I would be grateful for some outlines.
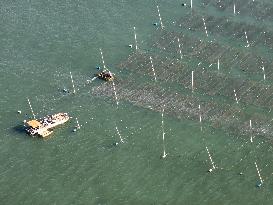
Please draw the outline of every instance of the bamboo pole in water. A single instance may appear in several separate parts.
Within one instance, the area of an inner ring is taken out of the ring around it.
[[[36,117],[32,108],[32,106],[30,102],[29,98],[27,98],[28,103],[31,111],[34,119],[36,119]]]
[[[136,30],[135,26],[134,28],[133,26],[134,32],[134,36],[135,42],[135,46],[136,52],[138,48],[137,43]]]
[[[154,67],[151,55],[150,58],[150,60],[151,64],[154,77],[154,80],[157,81]]]
[[[179,50],[181,61],[182,59],[182,54],[180,42],[179,38],[177,38],[178,42]]]
[[[79,122],[77,118],[76,119],[76,124],[77,124],[76,128],[79,129],[81,128]]]
[[[253,142],[252,131],[252,121],[250,119],[249,123],[250,127],[250,138],[251,144]]]
[[[100,47],[100,52],[103,66],[104,70],[106,69],[106,68],[103,55],[102,49]]]
[[[202,132],[202,120],[201,109],[201,105],[199,105],[199,116],[200,128]]]
[[[112,81],[112,83],[114,94],[115,99],[117,107],[119,104],[117,96],[116,87],[114,81]],[[109,72],[110,72],[110,71],[109,70]]]
[[[160,16],[159,6],[157,4],[157,9],[160,23],[161,27],[162,30],[164,27],[162,21],[161,14]]]
[[[265,71],[264,65],[263,67],[262,65],[263,75],[263,79],[266,80]]]
[[[191,81],[192,92],[194,92],[194,71],[192,71],[192,75],[191,78],[192,76]]]
[[[70,75],[73,89],[73,93],[75,94],[76,92],[74,83],[72,73],[70,71]]]
[[[163,159],[166,158],[167,154],[166,155],[165,144],[165,138],[164,123],[164,108],[163,108],[161,116],[162,118],[162,133],[163,147],[163,152],[162,157]]]
[[[206,150],[208,154],[210,162],[211,162],[212,168],[213,169],[209,169],[210,172],[214,170],[216,168],[213,161],[210,153],[207,147],[206,146]]]
[[[245,37],[247,42],[247,46],[245,47],[249,47],[250,45],[248,39],[248,37],[246,31],[243,33],[245,33]]]
[[[115,127],[118,135],[120,139],[120,142],[123,143],[124,143],[124,140],[123,140],[121,135],[119,131],[117,126]]]
[[[205,20],[206,19],[202,18],[203,22],[206,35],[208,38],[208,33],[206,25]]]
[[[234,94],[237,105],[238,104],[238,100],[235,89],[234,90]]]
[[[256,161],[255,164],[256,170],[260,180],[260,183],[263,184],[263,180],[261,176],[260,171],[258,167]]]

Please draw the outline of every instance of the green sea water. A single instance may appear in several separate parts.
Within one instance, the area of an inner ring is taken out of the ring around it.
[[[96,66],[102,66],[99,48],[103,50],[105,63],[119,76],[119,64],[135,51],[127,46],[134,43],[134,25],[136,30],[139,49],[143,51],[151,51],[151,43],[159,34],[160,29],[152,25],[158,21],[156,5],[159,6],[165,29],[174,27],[176,20],[189,13],[190,8],[181,7],[181,1],[175,0],[150,1],[146,0],[76,0],[45,0],[18,0],[10,1],[2,0],[0,4],[0,126],[0,205],[36,204],[54,204],[59,205],[78,204],[98,204],[105,205],[134,204],[138,205],[165,204],[175,205],[186,204],[272,204],[272,192],[273,186],[272,143],[258,137],[254,137],[254,143],[250,143],[249,137],[243,137],[214,128],[204,121],[201,132],[199,122],[186,119],[178,119],[171,115],[164,116],[167,159],[161,159],[162,147],[161,113],[135,105],[122,99],[117,109],[114,99],[92,95],[92,88],[104,83],[98,80],[87,85],[86,81],[91,79],[97,71]],[[30,138],[23,130],[23,120],[32,117],[27,98],[31,101],[34,111],[39,117],[58,112],[67,112],[73,117],[67,124],[55,130],[51,139]],[[194,1],[194,6],[198,7],[200,12],[220,17],[224,14],[210,7],[202,7],[203,0]],[[69,72],[72,72],[76,88],[76,95],[61,92],[65,88],[72,90]],[[218,168],[211,173],[206,172],[211,168],[206,146],[212,155],[213,160]],[[259,179],[254,162],[259,166],[264,183],[260,188],[255,187]],[[233,21],[241,21],[245,23],[259,22],[245,13],[243,19],[237,18]],[[125,142],[114,147],[113,143],[119,141],[116,126]],[[238,46],[236,41],[223,37],[222,42]],[[77,132],[72,132],[76,124],[76,116],[82,126]],[[241,73],[235,69],[232,74],[242,77]],[[270,31],[270,22],[265,22]],[[189,90],[181,90],[187,94]],[[248,106],[249,112],[254,111]],[[184,1],[189,5],[191,1]],[[260,113],[266,112],[261,109]],[[225,100],[221,98],[215,100]]]

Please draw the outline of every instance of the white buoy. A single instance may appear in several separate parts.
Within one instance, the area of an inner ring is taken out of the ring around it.
[[[33,111],[29,98],[27,98],[28,103],[31,111],[34,119],[36,119],[36,117]]]
[[[210,172],[215,169],[216,169],[216,168],[213,161],[210,153],[207,147],[206,146],[206,150],[208,154],[210,162],[211,162],[212,167],[213,168],[209,170]]]
[[[263,184],[263,180],[261,176],[260,171],[258,167],[256,162],[255,161],[255,165],[257,172],[258,175],[260,180],[260,183]]]
[[[234,90],[234,94],[237,105],[239,103],[238,100],[235,89]]]
[[[250,127],[250,136],[251,134],[250,138],[251,144],[253,142],[252,131],[252,121],[250,119],[249,123]]]
[[[137,50],[138,49],[137,42],[136,32],[136,28],[134,27],[133,26],[134,31],[134,35],[135,43],[135,49]]]
[[[204,17],[203,19],[202,17],[203,21],[204,27],[207,38],[208,37],[208,33],[205,21]]]
[[[194,92],[194,71],[192,71],[192,77],[191,82],[192,92]]]
[[[162,30],[164,27],[162,21],[161,14],[160,16],[159,6],[157,4],[157,9],[160,23],[161,27]]]
[[[70,75],[73,89],[73,93],[75,94],[76,92],[74,83],[72,73],[70,71]]]
[[[76,125],[77,123],[76,128],[78,129],[82,128],[81,127],[77,118],[75,118],[76,120]]]
[[[150,60],[153,73],[154,77],[154,80],[157,81],[154,67],[151,55],[150,58]]]
[[[167,154],[165,148],[165,139],[164,124],[164,108],[163,108],[161,116],[162,116],[162,133],[163,147],[163,153],[161,157],[164,159],[165,157],[166,159]],[[165,108],[165,105],[164,106]]]
[[[245,37],[247,42],[247,46],[244,47],[249,47],[250,46],[247,35],[246,31],[243,33],[245,33]]]
[[[100,52],[103,66],[104,70],[106,70],[106,68],[103,55],[102,49],[100,47]]]
[[[199,116],[200,128],[202,132],[202,120],[201,109],[201,105],[199,105]]]
[[[266,80],[265,71],[264,65],[263,67],[262,65],[263,75],[263,79]]]
[[[179,50],[181,61],[182,59],[182,54],[180,42],[179,38],[177,38],[178,42]]]
[[[121,135],[119,131],[117,126],[116,125],[116,130],[118,135],[120,139],[120,142],[123,143],[124,143],[124,140],[123,140]]]

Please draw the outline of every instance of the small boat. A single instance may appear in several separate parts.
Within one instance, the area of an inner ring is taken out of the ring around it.
[[[49,115],[43,118],[37,120],[35,119],[28,121],[25,123],[26,129],[25,129],[28,134],[32,136],[38,135],[39,136],[44,138],[48,136],[53,133],[52,129],[57,126],[63,124],[69,120],[70,118],[67,113],[57,113],[59,114]]]
[[[105,70],[101,72],[96,74],[96,78],[97,77],[100,79],[107,81],[113,81],[114,80],[114,76],[113,75],[110,71]]]

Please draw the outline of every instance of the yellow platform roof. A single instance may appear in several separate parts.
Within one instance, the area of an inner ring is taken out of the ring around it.
[[[35,120],[31,120],[26,123],[33,128],[36,128],[40,126],[41,124],[39,121]]]

